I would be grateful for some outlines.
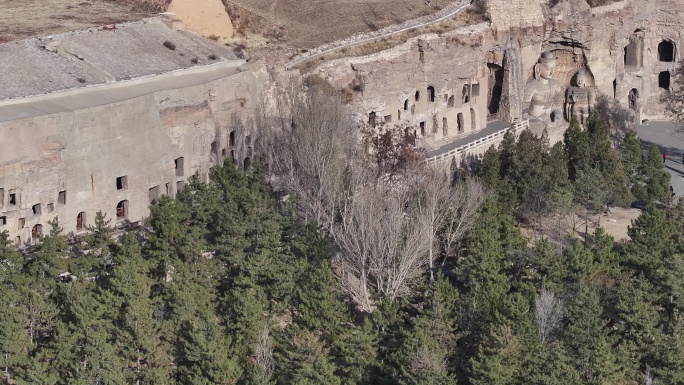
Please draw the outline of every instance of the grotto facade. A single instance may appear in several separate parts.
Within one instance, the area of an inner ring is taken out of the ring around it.
[[[437,148],[445,142],[466,136],[485,127],[488,121],[529,119],[546,127],[564,128],[573,116],[584,122],[600,94],[616,100],[623,106],[630,109],[636,121],[665,118],[660,97],[672,89],[672,75],[679,60],[678,48],[684,43],[684,2],[673,0],[623,0],[593,8],[584,0],[538,1],[508,0],[489,0],[485,10],[490,21],[439,34],[429,34],[410,39],[402,45],[365,57],[338,59],[319,66],[315,72],[341,89],[361,81],[363,90],[353,93],[352,108],[358,120],[373,125],[384,123],[406,126],[428,148]]]

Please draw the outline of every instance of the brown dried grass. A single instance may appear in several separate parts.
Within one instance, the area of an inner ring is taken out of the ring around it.
[[[433,0],[429,3],[421,0],[272,0],[222,0],[238,33],[246,36],[255,34],[268,37],[275,43],[285,43],[298,48],[313,48],[361,32],[371,31],[436,12],[449,4],[452,0]]]
[[[142,4],[149,0],[82,0],[50,0],[47,7],[45,0],[0,0],[0,26],[1,34],[0,41],[4,42],[77,30],[129,21],[139,20],[143,18],[153,16],[157,11],[145,10],[142,6],[152,6],[152,3]]]
[[[134,6],[147,11],[162,12],[166,11],[173,0],[115,0],[122,4]]]

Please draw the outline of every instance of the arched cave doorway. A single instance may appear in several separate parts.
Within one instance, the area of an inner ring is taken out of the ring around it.
[[[457,116],[457,129],[458,133],[463,133],[464,131],[464,118],[462,113],[458,113]]]
[[[639,94],[637,89],[635,88],[634,88],[630,90],[628,97],[628,106],[631,110],[637,111],[638,105],[638,100]]]
[[[428,101],[430,102],[434,102],[435,100],[435,89],[433,86],[429,86],[427,87],[428,97]]]
[[[658,78],[658,82],[659,88],[664,89],[669,91],[670,89],[670,72],[668,71],[663,71],[659,73]]]
[[[624,49],[624,63],[625,67],[639,67],[643,66],[644,33],[642,29],[636,29],[629,39],[629,43]]]
[[[662,62],[675,62],[675,47],[673,42],[668,40],[664,40],[659,43],[658,48],[658,60]]]
[[[448,121],[446,117],[443,117],[442,120],[443,136],[446,137],[448,136]]]
[[[33,240],[42,237],[43,233],[43,227],[41,224],[37,224],[32,228],[31,235]]]
[[[85,230],[85,212],[81,212],[77,215],[76,224],[76,229],[77,231],[81,231]]]
[[[122,220],[127,218],[128,216],[128,202],[127,200],[123,200],[118,203],[116,207],[116,216],[117,220]]]
[[[489,77],[488,86],[489,84],[487,103],[488,101],[488,112],[490,115],[494,115],[498,114],[503,85],[504,71],[503,67],[492,63],[488,63]]]
[[[470,99],[470,89],[467,83],[463,87],[462,93],[462,97],[463,103],[469,103]]]
[[[368,123],[371,128],[375,128],[376,126],[376,112],[370,112],[368,115]]]

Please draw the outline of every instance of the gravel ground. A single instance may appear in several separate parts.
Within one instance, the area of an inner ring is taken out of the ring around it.
[[[96,26],[141,19],[155,14],[137,7],[107,0],[0,0],[0,42],[4,42],[88,28]]]

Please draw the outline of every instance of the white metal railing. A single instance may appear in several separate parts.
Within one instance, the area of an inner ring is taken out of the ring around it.
[[[445,153],[439,154],[429,158],[425,161],[429,164],[441,163],[454,157],[464,154],[477,147],[491,143],[503,137],[509,130],[513,130],[516,134],[525,129],[529,128],[529,119],[524,120],[515,120],[511,125],[511,126],[495,132],[486,136],[465,144]]]

